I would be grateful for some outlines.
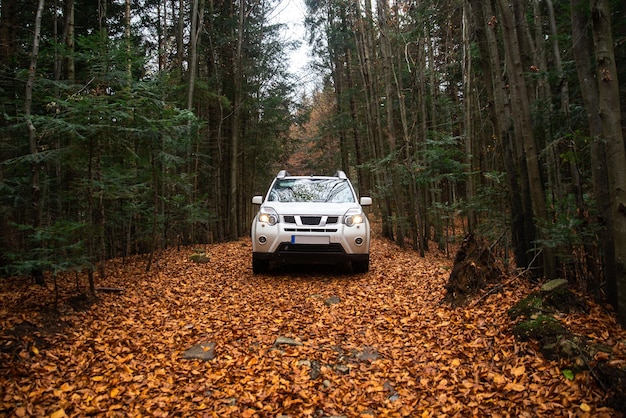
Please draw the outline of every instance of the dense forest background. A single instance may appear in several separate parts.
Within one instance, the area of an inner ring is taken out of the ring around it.
[[[539,277],[562,277],[618,308],[619,321],[626,325],[626,146],[623,138],[626,106],[626,4],[621,0],[487,0],[386,1],[306,0],[306,28],[313,55],[309,70],[320,80],[312,94],[303,94],[298,76],[288,72],[286,57],[295,46],[275,21],[279,0],[0,0],[0,266],[4,276],[31,277],[41,284],[62,272],[88,271],[91,286],[109,258],[146,253],[148,270],[158,249],[172,246],[223,241],[246,235],[253,212],[250,196],[262,192],[279,169],[286,168],[294,173],[333,173],[338,167],[348,172],[362,194],[375,197],[374,218],[380,222],[384,236],[423,254],[433,246],[446,251],[448,243],[470,232],[489,238],[504,260]]]

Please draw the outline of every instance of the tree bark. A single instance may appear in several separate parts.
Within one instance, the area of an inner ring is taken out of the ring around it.
[[[105,32],[107,28],[106,24],[107,12],[107,1],[109,0],[98,0],[98,12],[99,30],[104,33],[102,33],[103,38],[105,35],[104,30]]]
[[[29,149],[32,157],[31,170],[32,227],[35,229],[41,225],[42,217],[40,181],[41,166],[36,157],[38,153],[38,149],[36,129],[32,121],[32,100],[34,80],[35,80],[39,49],[41,28],[41,22],[45,0],[39,0],[36,14],[33,40],[33,44],[29,69],[29,73],[26,85],[24,112],[24,118],[28,129]],[[32,272],[37,284],[44,285],[45,282],[42,271],[38,269]]]
[[[189,73],[187,101],[187,110],[193,111],[193,99],[197,72],[198,50],[198,43],[199,37],[203,23],[204,7],[204,0],[193,0],[193,4],[191,14],[191,23],[192,21],[191,29],[189,53],[188,52],[189,60]]]
[[[569,119],[570,112],[569,109],[570,104],[569,101],[569,88],[567,79],[564,73],[560,51],[561,49],[559,44],[557,24],[552,0],[546,0],[546,4],[548,8],[550,23],[550,32],[551,32],[554,61],[559,82],[558,84],[560,88],[561,100],[561,111],[568,121]]]
[[[9,64],[9,60],[14,57],[16,45],[15,32],[17,5],[17,0],[2,0],[0,3],[0,65],[3,66]]]
[[[372,0],[366,0],[364,9],[359,2],[355,2],[356,9],[355,26],[354,34],[362,81],[364,86],[365,104],[365,115],[368,143],[368,147],[374,160],[379,161],[383,159],[385,155],[382,128],[382,119],[380,113],[379,99],[381,95],[379,83],[376,74],[374,58],[374,40],[372,14]],[[382,233],[385,238],[393,239],[392,210],[391,193],[386,186],[381,194],[380,207],[382,214]],[[383,168],[374,170],[375,184],[389,186],[387,169]]]
[[[589,130],[591,158],[591,170],[595,199],[599,213],[600,223],[606,227],[606,223],[610,216],[609,207],[610,198],[608,188],[608,180],[605,145],[602,139],[602,123],[598,112],[599,106],[598,90],[594,74],[594,66],[592,59],[594,54],[589,32],[589,0],[571,0],[570,5],[572,28],[572,51],[575,63],[579,85],[587,118]],[[604,267],[603,271],[605,275],[615,269],[612,235],[607,228],[602,228],[598,233]],[[617,307],[617,292],[614,286],[615,280],[606,281],[604,277],[595,276],[590,284],[596,293],[600,290],[600,282],[614,287],[605,289],[608,302]]]
[[[126,0],[125,5],[125,30],[126,56],[126,69],[127,83],[130,84],[132,77],[132,70],[131,47],[131,0]]]
[[[63,78],[71,82],[75,82],[75,62],[74,58],[75,32],[75,9],[74,0],[66,0],[63,9],[63,30],[60,41],[60,44],[65,45],[69,53],[61,55],[56,57],[55,62],[54,76],[55,80],[60,80]]]
[[[176,68],[179,72],[182,77],[183,71],[184,47],[183,42],[184,44],[184,0],[179,0],[178,15],[178,25],[176,35],[176,43],[177,47],[176,54]]]
[[[468,233],[473,233],[475,229],[477,222],[476,214],[473,208],[473,202],[475,198],[476,181],[474,173],[476,172],[474,153],[473,117],[472,116],[473,112],[472,99],[473,95],[472,70],[472,63],[470,39],[469,33],[470,23],[469,9],[468,4],[464,2],[463,5],[463,71],[463,104],[465,116],[464,123],[464,133],[467,167],[468,165],[466,199],[470,206],[467,212],[468,226]]]
[[[234,61],[234,87],[233,110],[231,128],[230,188],[229,201],[229,238],[238,238],[238,180],[239,158],[239,141],[241,117],[240,118],[243,93],[243,46],[245,30],[244,26],[245,22],[245,0],[239,0],[238,21],[236,37],[237,40]]]
[[[529,188],[529,192],[532,208],[532,216],[540,229],[542,223],[549,222],[545,199],[538,152],[533,133],[529,99],[526,82],[524,78],[521,52],[518,37],[519,36],[513,11],[506,0],[498,0],[499,9],[502,20],[504,45],[511,96],[511,112],[515,134],[523,149],[526,164]],[[542,249],[543,275],[553,279],[556,275],[556,261],[552,249],[544,245]],[[539,238],[543,237],[543,234],[539,233]]]
[[[396,78],[394,71],[394,55],[391,39],[393,29],[390,24],[392,20],[387,2],[378,0],[377,5],[378,25],[380,36],[380,59],[382,74],[382,80],[385,90],[384,101],[386,112],[386,135],[390,158],[390,174],[394,205],[396,213],[396,231],[395,235],[396,243],[401,247],[405,247],[406,224],[410,215],[405,213],[406,208],[405,195],[400,187],[402,183],[401,174],[401,168],[398,161],[400,152],[398,148],[397,139],[398,134],[396,128],[394,113],[395,107],[394,98],[397,94],[394,88]]]
[[[610,200],[609,209],[609,230],[613,237],[615,267],[612,272],[607,272],[607,279],[615,283],[618,319],[622,325],[626,325],[626,150],[622,130],[619,91],[611,27],[611,20],[609,4],[608,0],[591,0],[591,11],[596,63],[596,74],[599,96],[599,114],[602,126],[603,136],[606,143],[606,160]]]
[[[532,237],[525,233],[524,211],[519,176],[520,169],[516,168],[517,150],[513,143],[512,133],[510,127],[510,107],[507,90],[503,77],[502,62],[496,36],[498,22],[496,18],[490,1],[471,0],[472,12],[481,59],[481,66],[485,75],[487,92],[490,102],[487,108],[490,112],[490,117],[495,128],[493,135],[501,143],[503,164],[506,172],[509,188],[508,193],[511,216],[511,234],[516,264],[521,267],[526,267],[528,263],[528,256],[531,245],[530,241]]]

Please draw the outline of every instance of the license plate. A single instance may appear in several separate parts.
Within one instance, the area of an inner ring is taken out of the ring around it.
[[[322,245],[331,243],[328,236],[309,236],[291,235],[291,244],[320,244]]]

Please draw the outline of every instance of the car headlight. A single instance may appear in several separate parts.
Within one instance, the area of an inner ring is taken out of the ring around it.
[[[263,223],[267,223],[268,225],[272,226],[278,223],[279,218],[277,213],[273,208],[269,207],[265,207],[260,210],[258,218],[259,222]]]
[[[349,209],[344,216],[344,224],[349,227],[360,224],[364,223],[364,216],[361,210],[357,209]]]

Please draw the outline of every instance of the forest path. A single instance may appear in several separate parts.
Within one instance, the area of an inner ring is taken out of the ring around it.
[[[614,411],[602,407],[602,394],[587,371],[570,381],[564,377],[559,363],[544,360],[531,344],[515,342],[506,310],[532,289],[522,280],[510,281],[502,292],[493,294],[471,307],[454,309],[441,302],[453,260],[431,254],[424,258],[379,239],[373,239],[370,273],[355,276],[328,268],[288,269],[256,276],[251,273],[250,240],[245,240],[206,247],[210,262],[202,264],[189,261],[193,248],[164,251],[150,273],[145,272],[146,260],[138,257],[109,265],[108,278],[97,286],[124,288],[123,294],[101,293],[99,302],[86,311],[76,311],[63,304],[53,333],[41,310],[33,314],[42,303],[41,289],[2,282],[0,393],[0,416],[52,415],[56,417],[81,415],[254,417],[537,416],[614,416]],[[618,336],[603,335],[607,317],[595,306],[592,319],[574,316],[569,322],[607,339]],[[184,351],[199,344],[214,343],[215,358],[208,361],[182,359]],[[16,330],[30,327],[34,334],[30,337]],[[73,291],[72,278],[66,284],[68,293]]]

